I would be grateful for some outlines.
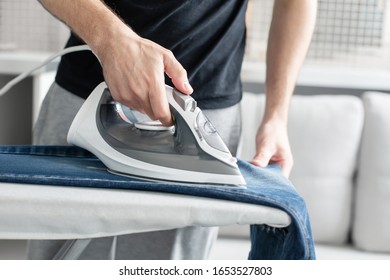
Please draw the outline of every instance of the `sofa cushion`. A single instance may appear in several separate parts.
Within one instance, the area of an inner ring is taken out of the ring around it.
[[[374,92],[368,92],[363,95],[363,99],[365,111],[365,120],[358,168],[356,210],[352,236],[356,246],[362,249],[383,252],[390,252],[390,94]]]
[[[290,179],[306,201],[311,219],[313,233],[315,241],[339,244],[346,242],[351,227],[352,191],[352,180],[355,169],[357,155],[363,123],[363,107],[360,98],[353,96],[320,95],[312,96],[305,96],[295,95],[292,99],[289,115],[289,122],[288,126],[290,142],[294,157],[294,166]],[[263,94],[245,93],[242,102],[243,125],[242,130],[243,138],[240,146],[239,157],[246,160],[251,160],[255,150],[255,136],[262,117],[265,99]]]

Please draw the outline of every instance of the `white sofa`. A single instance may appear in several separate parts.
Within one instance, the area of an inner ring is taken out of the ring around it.
[[[293,96],[289,117],[289,132],[295,163],[290,179],[306,201],[311,219],[314,238],[317,245],[317,254],[319,259],[390,259],[390,94],[375,92],[366,92],[361,97],[340,95]],[[243,100],[243,139],[239,158],[250,160],[255,151],[254,137],[262,115],[265,100],[262,94],[245,93]],[[222,228],[220,232],[220,240],[230,237],[239,237],[247,240],[248,228],[238,227]]]

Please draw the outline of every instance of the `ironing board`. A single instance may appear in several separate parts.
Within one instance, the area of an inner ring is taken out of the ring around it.
[[[275,227],[283,227],[288,226],[291,220],[289,215],[281,210],[269,207],[215,199],[145,191],[108,189],[101,189],[77,187],[0,183],[0,239],[65,239],[69,240],[59,252],[54,259],[77,259],[92,238],[160,230],[164,230],[189,226],[222,226],[236,224],[265,224]]]
[[[256,246],[256,252],[263,250],[264,244],[260,244],[263,237],[268,238],[269,231],[258,225],[267,225],[275,229],[288,227],[287,231],[282,231],[281,240],[269,239],[267,245],[273,247],[273,242],[283,247],[281,257],[304,259],[315,258],[314,247],[311,236],[311,230],[305,204],[289,181],[272,168],[268,168],[261,171],[242,161],[237,162],[248,184],[246,190],[208,186],[152,182],[110,174],[99,160],[93,156],[80,154],[81,149],[67,147],[13,146],[0,148],[0,239],[64,239],[69,240],[54,258],[59,259],[75,259],[81,254],[91,238],[103,237],[193,226],[220,226],[238,224],[251,224],[251,231],[259,237],[252,241],[252,246]]]

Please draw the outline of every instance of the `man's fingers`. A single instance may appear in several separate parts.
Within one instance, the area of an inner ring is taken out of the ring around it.
[[[168,101],[167,99],[165,86],[163,74],[162,73],[161,78],[157,79],[153,85],[151,85],[149,95],[149,100],[151,108],[154,118],[159,120],[163,125],[168,126],[172,125],[173,123]]]
[[[164,125],[168,126],[173,124],[172,118],[166,94],[164,73],[170,76],[175,87],[180,91],[189,95],[193,91],[188,82],[187,72],[175,58],[172,52],[146,39],[142,39],[135,42],[124,54],[137,59],[130,59],[130,62],[124,60],[120,60],[113,64],[111,60],[103,64],[104,77],[110,89],[114,99],[120,102],[130,108],[145,113],[153,120],[158,120]]]
[[[264,167],[265,167],[269,164],[271,156],[272,156],[271,153],[264,151],[259,151],[254,157],[252,160],[252,163],[257,166]]]
[[[194,91],[193,90],[188,80],[187,72],[186,71],[183,67],[176,59],[171,51],[167,50],[163,52],[163,55],[165,72],[171,79],[176,89],[186,94],[190,94]]]
[[[290,175],[292,169],[293,163],[293,162],[292,158],[287,157],[281,158],[277,156],[272,156],[272,154],[264,151],[261,151],[256,154],[252,160],[251,163],[257,166],[261,167],[265,167],[270,164],[276,164],[280,166],[282,174],[286,176],[288,178]]]

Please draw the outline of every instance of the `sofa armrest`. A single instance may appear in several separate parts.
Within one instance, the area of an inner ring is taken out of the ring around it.
[[[380,252],[390,252],[390,94],[386,93],[368,92],[363,95],[363,99],[365,111],[365,120],[361,148],[361,154],[359,160],[356,190],[355,219],[353,229],[353,241],[357,247],[364,250]]]

